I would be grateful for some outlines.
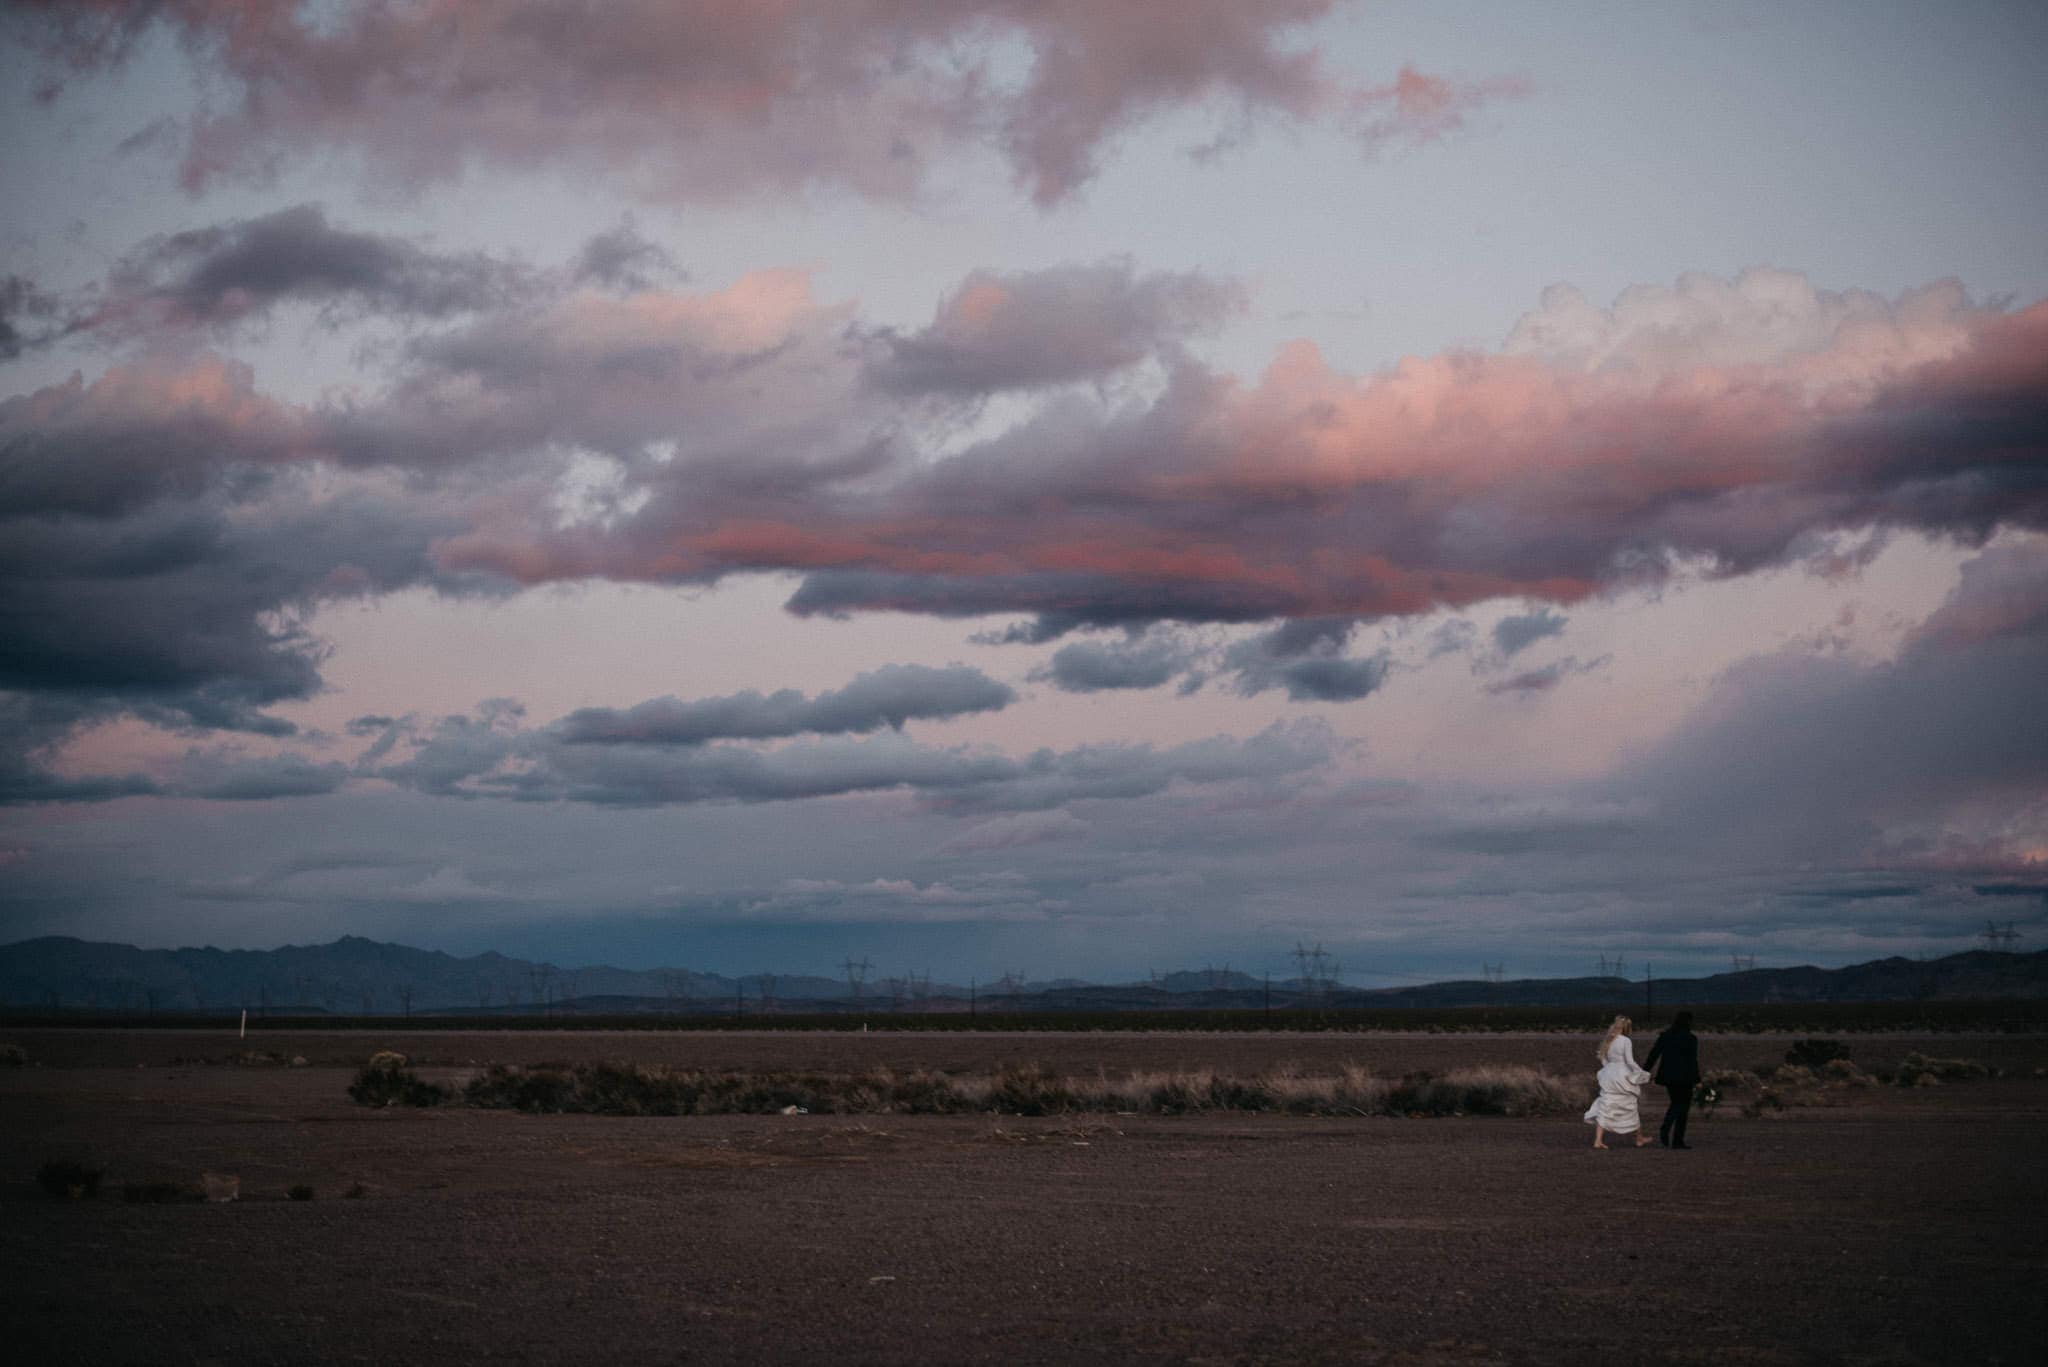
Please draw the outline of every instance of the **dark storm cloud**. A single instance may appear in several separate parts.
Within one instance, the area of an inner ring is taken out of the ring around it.
[[[808,697],[792,689],[765,695],[756,691],[686,702],[669,696],[625,709],[586,708],[570,713],[553,732],[565,744],[618,744],[697,745],[720,739],[764,739],[806,734],[863,734],[887,727],[899,730],[912,719],[941,719],[999,710],[1016,700],[1016,691],[975,669],[957,665],[944,668],[893,664],[859,676],[843,688]]]
[[[431,7],[368,5],[301,11],[260,0],[86,0],[73,4],[14,4],[12,30],[47,61],[42,88],[54,98],[63,72],[90,73],[122,63],[152,24],[169,25],[224,98],[187,128],[182,179],[194,191],[225,175],[268,180],[289,156],[336,148],[357,155],[370,173],[414,186],[479,169],[578,167],[651,196],[689,200],[827,185],[895,199],[915,194],[936,160],[961,151],[995,151],[1041,206],[1064,200],[1094,175],[1102,152],[1125,130],[1152,117],[1212,105],[1338,125],[1366,147],[1431,141],[1455,130],[1472,107],[1520,92],[1511,81],[1458,85],[1405,67],[1386,85],[1345,81],[1325,70],[1317,49],[1282,46],[1290,34],[1328,14],[1332,0],[1183,0],[1166,16],[1151,6],[1038,4],[1033,0],[984,0],[937,6],[914,0],[814,0],[766,7],[701,0],[618,0],[596,7],[516,0],[473,8],[456,24]],[[1029,55],[1020,80],[997,68],[993,46]]]
[[[907,336],[881,330],[869,339],[878,352],[867,365],[872,383],[899,393],[967,396],[1101,379],[1169,349],[1189,334],[1212,329],[1245,303],[1242,288],[1191,274],[1136,274],[1129,261],[1017,273],[975,271],[940,306],[931,326]]]
[[[466,525],[424,488],[407,491],[334,481],[305,466],[305,416],[256,392],[246,367],[208,355],[117,366],[89,385],[76,378],[0,405],[0,691],[75,708],[67,732],[125,714],[179,730],[229,729],[279,735],[293,729],[265,709],[317,692],[325,647],[304,626],[305,615],[321,603],[424,583],[453,588],[469,581],[440,572],[428,555],[433,540]]]
[[[236,507],[219,498],[163,504],[119,520],[0,518],[0,688],[120,696],[190,715],[196,724],[223,725],[274,702],[312,695],[323,649],[297,622],[293,612],[318,602],[440,580],[426,554],[433,536],[450,528],[449,520],[415,504],[360,495]]]
[[[529,295],[538,282],[528,273],[479,253],[439,254],[401,237],[334,228],[318,205],[302,204],[259,217],[162,236],[146,243],[112,270],[99,298],[87,308],[74,326],[116,336],[145,335],[166,327],[221,328],[262,316],[279,303],[305,303],[333,311],[415,318],[435,318],[498,307]]]
[[[1493,636],[1496,645],[1504,657],[1511,657],[1537,641],[1563,632],[1568,622],[1568,617],[1545,608],[1539,608],[1530,612],[1502,618],[1494,627]]]

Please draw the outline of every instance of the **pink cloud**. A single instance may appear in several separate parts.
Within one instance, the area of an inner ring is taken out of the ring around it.
[[[1050,404],[1011,429],[945,460],[918,459],[906,441],[877,448],[874,464],[826,468],[674,464],[638,473],[652,495],[638,513],[605,527],[501,527],[442,545],[444,565],[503,569],[524,580],[589,576],[683,581],[764,568],[810,571],[797,610],[1032,611],[1100,621],[1416,613],[1506,596],[1570,603],[1621,577],[1659,573],[1668,556],[1702,557],[1733,573],[1788,559],[1826,530],[1898,526],[1976,537],[1996,526],[2048,524],[2048,499],[2038,477],[2048,419],[2048,304],[2013,315],[1912,295],[1882,315],[1852,319],[1767,359],[1595,368],[1538,354],[1445,353],[1361,377],[1334,371],[1309,343],[1289,347],[1250,385],[1176,361],[1169,390],[1147,407]],[[892,410],[855,386],[816,411],[812,435],[830,446]],[[788,460],[787,448],[762,440],[762,460]],[[582,402],[606,404],[602,384]]]
[[[1283,46],[1286,37],[1326,17],[1334,0],[988,0],[948,5],[915,0],[619,0],[591,7],[522,0],[480,5],[443,0],[347,7],[321,21],[299,7],[262,0],[83,0],[21,6],[40,15],[31,36],[57,67],[85,73],[119,64],[154,21],[172,25],[203,69],[231,91],[231,103],[189,127],[181,176],[195,191],[222,176],[264,176],[286,157],[324,148],[356,155],[377,172],[414,184],[455,177],[475,163],[530,168],[562,162],[627,180],[656,197],[727,196],[821,184],[889,198],[913,194],[936,158],[972,146],[999,150],[1036,203],[1054,205],[1086,183],[1116,136],[1160,111],[1219,102],[1296,119],[1351,119],[1366,143],[1441,138],[1475,105],[1516,92],[1511,82],[1456,83],[1404,67],[1389,86],[1358,85],[1328,73],[1315,46]],[[1029,49],[1029,67],[1018,76],[998,65],[992,51],[1007,40]]]

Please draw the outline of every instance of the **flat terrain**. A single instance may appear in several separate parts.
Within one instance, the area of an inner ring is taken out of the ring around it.
[[[41,1362],[1370,1362],[1983,1363],[2036,1361],[2048,1326],[2048,1080],[2048,1040],[2030,1036],[1848,1037],[1859,1062],[1883,1067],[1909,1050],[1981,1059],[2020,1076],[1910,1091],[1860,1090],[1752,1120],[1727,1109],[1695,1126],[1695,1151],[1590,1151],[1579,1119],[1330,1120],[1239,1114],[1186,1117],[718,1117],[655,1119],[360,1109],[344,1096],[353,1067],[375,1047],[399,1047],[451,1079],[478,1062],[610,1058],[732,1068],[987,1067],[1036,1060],[1070,1073],[1205,1066],[1233,1072],[1362,1063],[1381,1073],[1523,1062],[1591,1076],[1593,1037],[1212,1035],[328,1034],[15,1031],[33,1066],[0,1070],[0,1317],[23,1360]],[[126,1205],[123,1182],[197,1180],[201,1171],[238,1175],[243,1199],[231,1204]],[[89,1202],[49,1198],[33,1178],[46,1158],[85,1158],[107,1167],[107,1188]],[[1775,1063],[1785,1040],[1705,1037],[1710,1067]],[[244,1050],[304,1056],[308,1067],[215,1063]]]

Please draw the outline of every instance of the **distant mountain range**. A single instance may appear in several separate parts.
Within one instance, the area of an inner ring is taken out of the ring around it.
[[[1437,1008],[1496,1005],[1600,1006],[1641,997],[1644,984],[1611,976],[1505,981],[1462,980],[1386,989],[1360,989],[1296,979],[1268,983],[1231,970],[1184,971],[1126,985],[1095,985],[1076,980],[957,985],[916,978],[866,980],[856,989],[846,979],[764,974],[735,978],[680,969],[565,968],[488,953],[467,958],[349,936],[328,944],[260,951],[201,948],[158,950],[50,936],[0,946],[0,1006],[22,1009],[80,1009],[130,1013],[248,1010],[268,1014],[474,1014],[712,1012],[966,1011],[971,999],[987,1009],[1098,1011],[1316,1006],[1335,1008]],[[1934,960],[1891,958],[1835,969],[1800,966],[1657,980],[1653,988],[1658,1005],[2017,999],[2048,998],[2048,954],[1974,951]]]

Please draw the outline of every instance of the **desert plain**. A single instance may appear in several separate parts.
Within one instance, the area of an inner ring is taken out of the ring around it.
[[[2036,1362],[2048,1334],[2048,1040],[2038,1035],[1844,1036],[1860,1066],[1887,1071],[1909,1052],[1981,1060],[2000,1075],[1933,1086],[1816,1089],[1800,1103],[1750,1116],[1729,1103],[1693,1121],[1692,1150],[1593,1150],[1578,1115],[1403,1118],[1256,1114],[594,1116],[356,1105],[347,1084],[373,1050],[405,1052],[425,1077],[457,1084],[485,1064],[598,1061],[744,1071],[928,1069],[969,1076],[1030,1062],[1076,1077],[1204,1068],[1237,1074],[1363,1066],[1382,1076],[1511,1064],[1592,1079],[1592,1035],[634,1032],[406,1031],[16,1030],[27,1065],[0,1070],[0,1314],[17,1361],[43,1363],[948,1362],[1933,1364]],[[1703,1034],[1707,1067],[1769,1070],[1796,1036]],[[125,1185],[198,1182],[207,1173],[235,1178],[234,1202],[129,1202]],[[95,1197],[52,1197],[36,1178],[55,1159],[105,1170]]]

